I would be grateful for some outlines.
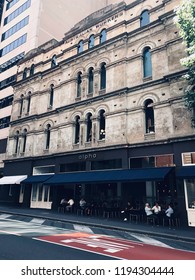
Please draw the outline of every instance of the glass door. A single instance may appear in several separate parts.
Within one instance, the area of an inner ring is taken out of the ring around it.
[[[38,208],[51,209],[52,202],[50,200],[50,186],[45,185],[41,184],[33,184],[32,188],[31,197],[31,203],[30,207],[33,208]]]

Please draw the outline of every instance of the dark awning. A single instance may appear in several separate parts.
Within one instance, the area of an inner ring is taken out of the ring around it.
[[[177,169],[176,172],[176,177],[181,178],[192,178],[194,177],[195,179],[195,165],[193,166],[183,166]]]
[[[46,181],[54,175],[49,174],[51,175],[37,175],[31,176],[21,182],[23,184],[27,184],[38,183],[42,183]]]
[[[148,181],[163,180],[168,173],[170,172],[172,168],[170,167],[163,167],[159,168],[135,169],[122,170],[102,171],[81,172],[73,173],[69,173],[57,174],[55,175],[45,182],[45,184],[57,184],[78,183],[93,183],[100,182],[98,183],[109,182],[114,182],[119,181],[123,182],[134,181]]]

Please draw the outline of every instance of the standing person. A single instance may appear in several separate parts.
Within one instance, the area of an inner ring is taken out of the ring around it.
[[[167,210],[165,212],[167,218],[171,218],[171,216],[174,212],[173,209],[169,203]]]
[[[124,208],[125,209],[120,212],[123,214],[124,214],[124,221],[127,221],[129,218],[130,212],[133,208],[133,207],[130,202],[131,201],[128,201],[126,207]]]
[[[73,199],[69,199],[67,203],[69,205],[66,206],[66,210],[69,211],[71,210],[74,204],[74,200]]]

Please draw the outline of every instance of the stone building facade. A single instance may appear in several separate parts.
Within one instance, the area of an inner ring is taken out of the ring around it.
[[[191,126],[191,117],[184,104],[183,95],[186,85],[182,77],[186,70],[180,64],[180,58],[185,57],[185,48],[174,23],[175,9],[179,4],[178,0],[147,0],[143,1],[133,1],[129,4],[123,2],[109,6],[88,16],[73,27],[60,42],[50,41],[29,53],[18,65],[17,82],[14,87],[14,99],[5,166],[5,176],[28,175],[15,196],[17,201],[31,207],[51,208],[56,209],[62,196],[74,196],[76,202],[83,195],[88,200],[124,201],[130,198],[138,207],[148,200],[152,204],[157,200],[165,204],[170,202],[184,210],[180,213],[182,222],[195,225],[195,214],[190,204],[195,198],[195,182],[191,172],[184,167],[185,163],[184,158],[190,154],[189,168],[194,168],[194,130]],[[29,71],[34,64],[33,72]]]

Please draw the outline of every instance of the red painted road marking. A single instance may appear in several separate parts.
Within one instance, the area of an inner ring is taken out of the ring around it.
[[[78,232],[74,233],[71,233],[59,235],[44,236],[36,238],[36,239],[72,248],[96,253],[113,257],[114,258],[132,260],[195,260],[195,253],[191,252],[174,249],[139,243],[127,240],[119,239],[111,237]]]

